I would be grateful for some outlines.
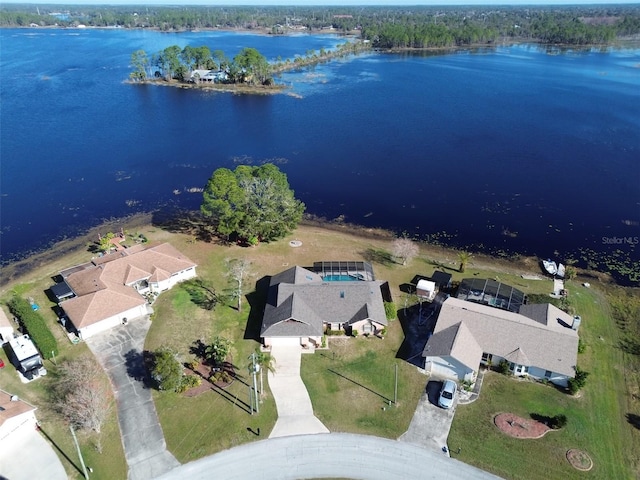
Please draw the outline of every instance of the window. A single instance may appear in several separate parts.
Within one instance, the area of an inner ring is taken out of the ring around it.
[[[548,370],[546,370],[544,376],[544,377],[548,379],[551,378],[552,372]]]
[[[482,362],[487,363],[491,362],[492,360],[492,355],[491,353],[483,352],[482,357]]]

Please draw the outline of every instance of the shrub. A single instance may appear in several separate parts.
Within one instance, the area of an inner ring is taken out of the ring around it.
[[[182,393],[192,388],[197,387],[201,385],[202,381],[201,377],[197,375],[184,375],[180,384],[176,389],[176,393]]]
[[[575,395],[579,390],[585,386],[586,382],[586,378],[588,377],[589,373],[580,369],[577,365],[575,368],[575,377],[568,380],[568,387],[570,394]]]
[[[26,300],[15,295],[8,303],[11,312],[19,319],[22,326],[42,355],[44,359],[49,359],[58,354],[58,350],[57,341],[47,326],[43,317],[37,312],[33,310],[30,303]]]
[[[186,366],[190,369],[194,371],[198,368],[199,364],[199,361],[194,359],[186,364]]]
[[[578,349],[578,353],[580,354],[585,352],[586,350],[586,343],[581,339],[583,338],[579,338]]]
[[[182,383],[183,371],[182,366],[170,349],[165,347],[162,347],[153,353],[153,360],[152,364],[151,375],[156,384],[157,388],[164,391],[178,391]]]
[[[321,344],[321,348],[326,348],[327,342],[326,335],[323,335],[322,338]]]
[[[358,335],[358,331],[356,329],[352,329],[351,335],[354,337],[357,337]]]
[[[565,427],[567,423],[567,419],[566,415],[562,414],[558,414],[551,418],[549,422],[549,427],[553,429],[559,429]]]
[[[505,375],[509,373],[509,362],[505,361],[507,360],[503,360],[498,364],[497,371],[500,373]]]
[[[392,320],[396,318],[397,316],[397,310],[395,304],[392,302],[384,302],[385,315],[386,315],[387,320]]]

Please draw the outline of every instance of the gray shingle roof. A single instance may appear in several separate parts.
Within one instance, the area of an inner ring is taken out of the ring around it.
[[[338,323],[349,324],[362,320],[371,319],[382,325],[388,325],[384,309],[384,305],[380,288],[383,282],[377,281],[358,281],[324,282],[320,276],[301,267],[296,266],[271,277],[269,299],[265,308],[261,333],[261,337],[285,336],[322,335],[324,323]]]
[[[435,327],[434,334],[427,344],[431,350],[425,349],[424,356],[435,355],[431,352],[446,352],[438,355],[453,354],[448,335],[437,335],[460,322],[464,324],[483,351],[505,358],[509,355],[517,356],[526,361],[521,364],[540,368],[573,377],[577,360],[578,333],[565,325],[572,324],[572,317],[552,305],[546,307],[547,312],[545,324],[523,315],[451,297],[444,302]]]

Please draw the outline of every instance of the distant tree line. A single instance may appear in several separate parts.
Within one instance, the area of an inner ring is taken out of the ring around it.
[[[259,29],[276,35],[291,30],[315,31],[331,29],[341,32],[360,32],[362,39],[369,40],[378,48],[412,48],[441,47],[487,43],[500,39],[519,41],[535,41],[552,44],[606,44],[620,37],[640,35],[640,5],[504,6],[375,6],[362,7],[332,6],[191,6],[179,7],[147,6],[82,6],[5,4],[0,7],[0,26],[75,26],[79,24],[98,27],[153,28],[165,31],[172,31],[220,28]]]

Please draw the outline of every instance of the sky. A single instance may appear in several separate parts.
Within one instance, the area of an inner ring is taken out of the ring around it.
[[[576,4],[580,5],[593,4],[639,4],[640,0],[65,0],[3,0],[0,3],[54,4],[73,5],[179,5],[183,6],[194,5],[210,5],[214,6],[223,5],[227,6],[240,5],[296,5],[305,6],[328,5],[333,6],[340,5],[344,6],[387,5],[393,6],[430,5],[557,5]]]

